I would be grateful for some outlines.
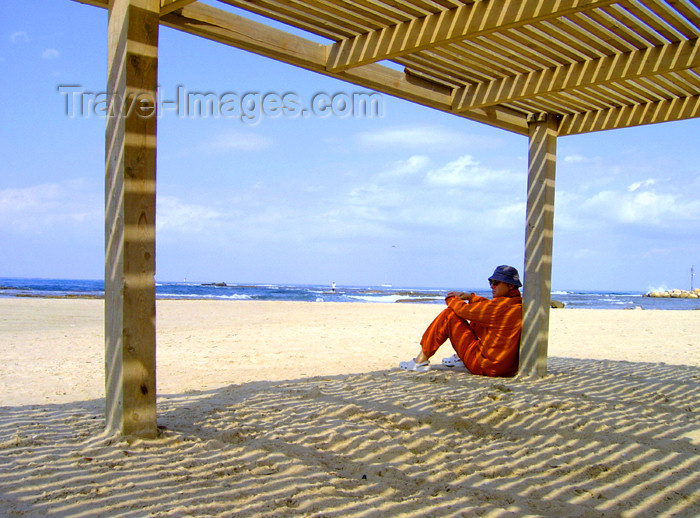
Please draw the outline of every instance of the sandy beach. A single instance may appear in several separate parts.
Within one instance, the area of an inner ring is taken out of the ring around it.
[[[553,310],[551,314],[549,374],[538,380],[484,378],[440,367],[440,358],[452,354],[448,343],[432,362],[436,369],[418,374],[398,371],[397,362],[414,356],[422,330],[442,307],[438,305],[199,301],[158,301],[158,404],[160,436],[151,441],[104,436],[103,301],[91,299],[0,298],[0,515],[5,516],[468,516],[695,517],[700,515],[700,311]]]

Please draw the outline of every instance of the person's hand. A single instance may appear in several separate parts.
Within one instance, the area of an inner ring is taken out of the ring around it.
[[[452,297],[456,297],[465,300],[468,298],[468,295],[462,292],[461,292],[452,291],[447,294],[446,299],[448,299]]]

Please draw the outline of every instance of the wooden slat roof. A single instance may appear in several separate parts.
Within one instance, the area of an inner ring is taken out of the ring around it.
[[[296,65],[371,89],[522,134],[527,134],[527,119],[544,112],[559,118],[559,136],[691,118],[700,116],[700,1],[696,0],[386,0],[210,0],[206,3],[192,0],[161,0],[161,24]],[[246,18],[245,10],[313,34],[307,38]],[[109,0],[76,0],[105,8]]]

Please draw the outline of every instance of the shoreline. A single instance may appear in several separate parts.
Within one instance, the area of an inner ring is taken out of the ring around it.
[[[339,302],[333,301],[309,301],[280,299],[276,300],[254,299],[231,299],[223,297],[188,295],[189,296],[161,295],[156,294],[156,301],[207,301],[251,303],[262,302],[284,302],[314,304],[361,304],[384,305],[398,304],[429,305],[434,306],[444,303],[441,299],[422,298],[408,299],[399,299],[389,302],[378,301],[372,302],[359,300]],[[588,307],[565,305],[557,299],[552,298],[550,310],[593,310],[616,311],[700,311],[700,306],[684,308],[677,306],[672,308],[656,307],[644,307],[637,305],[630,307]],[[104,301],[104,294],[97,295],[85,294],[63,294],[59,295],[43,294],[19,293],[17,294],[0,294],[0,300],[7,299],[34,299],[69,300],[73,299],[96,300]],[[668,300],[676,303],[680,300],[686,301],[690,304],[695,303],[695,299],[691,297],[683,297],[640,295],[634,294],[637,296],[658,301]]]
[[[445,294],[451,290],[438,287],[424,288],[393,286],[356,286],[342,285],[334,289],[326,285],[262,284],[191,283],[179,282],[171,283],[157,282],[155,295],[157,300],[184,300],[261,301],[265,300],[350,303],[365,302],[383,304],[400,302],[401,303],[442,305]],[[558,309],[584,308],[599,309],[631,309],[700,310],[700,299],[686,298],[672,298],[664,299],[645,296],[645,292],[585,291],[567,291],[555,290],[551,292],[552,306]],[[49,279],[41,280],[0,278],[0,297],[73,298],[104,298],[104,286],[102,281],[88,281]],[[490,298],[488,290],[476,289],[475,293]],[[475,291],[461,287],[457,291]]]

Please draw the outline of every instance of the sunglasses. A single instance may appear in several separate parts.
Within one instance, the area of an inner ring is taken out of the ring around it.
[[[489,280],[489,282],[490,286],[495,287],[502,283],[500,282],[502,281],[493,280]]]

